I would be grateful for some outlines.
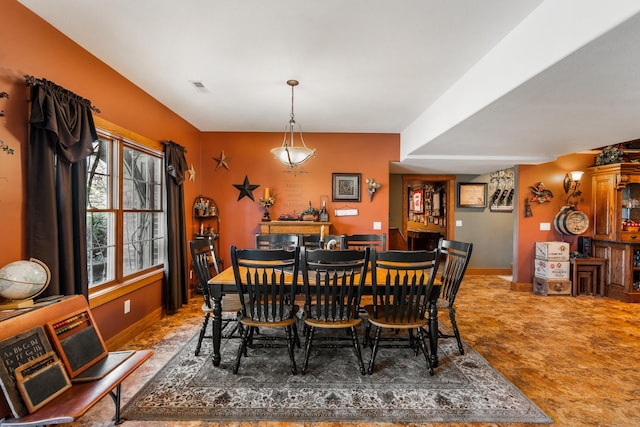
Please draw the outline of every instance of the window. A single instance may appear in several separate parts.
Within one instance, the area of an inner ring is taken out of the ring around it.
[[[95,289],[107,283],[122,282],[153,267],[157,267],[163,265],[165,241],[164,231],[162,154],[131,141],[100,132],[100,139],[94,143],[93,152],[88,159],[87,174],[87,242],[89,287]]]

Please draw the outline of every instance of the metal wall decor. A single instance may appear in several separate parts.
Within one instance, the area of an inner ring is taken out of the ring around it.
[[[507,169],[494,172],[490,174],[489,190],[490,197],[489,201],[490,211],[497,212],[513,212],[514,184],[514,173],[513,169]]]

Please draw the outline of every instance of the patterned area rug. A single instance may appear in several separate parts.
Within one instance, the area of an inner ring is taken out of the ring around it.
[[[429,376],[423,354],[416,356],[407,348],[383,348],[379,350],[374,375],[360,376],[353,348],[319,349],[311,354],[307,375],[290,375],[287,348],[249,349],[249,357],[243,358],[237,376],[230,372],[240,340],[224,339],[222,345],[222,364],[215,368],[211,361],[211,343],[206,340],[199,356],[194,356],[196,335],[123,407],[123,417],[130,420],[267,421],[309,422],[320,421],[437,422],[552,423],[551,419],[471,347],[465,344],[465,355],[459,355],[454,339],[440,340],[439,363],[434,376]],[[303,349],[296,349],[296,361],[300,369],[303,359]],[[363,356],[366,365],[370,359],[371,349],[364,349]]]

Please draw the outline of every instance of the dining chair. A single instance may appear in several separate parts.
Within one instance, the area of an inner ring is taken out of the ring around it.
[[[386,239],[386,232],[381,234],[360,234],[344,235],[345,249],[361,249],[367,247],[373,248],[377,251],[386,251],[387,246]]]
[[[277,347],[276,341],[285,339],[290,359],[292,375],[298,374],[294,354],[294,345],[299,343],[295,325],[299,308],[295,303],[295,296],[298,277],[299,259],[299,247],[292,250],[280,249],[238,249],[232,245],[231,254],[233,270],[241,305],[240,323],[244,326],[242,337],[233,371],[235,375],[238,371],[242,355],[247,356],[247,347]],[[267,331],[273,329],[285,329],[285,337]],[[260,327],[260,334],[255,334]]]
[[[303,245],[300,256],[305,298],[305,314],[304,321],[307,328],[305,336],[305,354],[302,373],[306,373],[310,354],[317,329],[342,330],[348,329],[351,334],[351,344],[344,343],[348,338],[333,334],[316,338],[316,342],[322,342],[315,347],[328,347],[332,348],[349,346],[354,348],[361,374],[366,373],[356,328],[362,323],[359,314],[360,301],[369,263],[370,247],[363,250],[309,250]]]
[[[206,335],[206,330],[213,311],[213,305],[209,288],[208,281],[213,277],[212,270],[212,266],[217,275],[219,272],[219,268],[214,249],[212,238],[207,238],[191,240],[189,243],[193,266],[198,280],[199,288],[203,296],[202,310],[204,314],[204,318],[195,351],[195,355],[198,356],[201,348],[202,342],[204,338],[213,338],[213,332],[210,337]],[[228,328],[233,321],[234,328],[224,336],[231,337],[238,330],[237,315],[241,309],[240,298],[236,295],[225,295],[222,299],[222,313],[226,318],[223,323],[223,330]]]
[[[292,249],[298,246],[299,238],[297,234],[255,234],[255,248],[260,249]]]
[[[464,354],[464,348],[460,336],[456,320],[456,310],[454,306],[455,300],[469,263],[473,247],[473,243],[468,243],[440,238],[438,247],[444,262],[441,271],[440,282],[441,280],[441,291],[438,300],[438,308],[447,308],[449,313],[453,334],[444,334],[439,329],[438,338],[456,338],[460,355]]]
[[[325,234],[323,237],[324,246],[322,249],[340,250],[345,248],[344,239],[344,235],[329,235]],[[300,246],[304,246],[308,249],[320,249],[320,234],[303,234],[299,236]]]
[[[373,251],[371,255],[372,269],[373,303],[364,307],[368,317],[368,322],[365,334],[365,343],[369,335],[372,324],[376,329],[372,344],[372,353],[368,368],[368,373],[373,374],[375,360],[379,347],[383,346],[398,347],[411,347],[417,355],[421,349],[426,361],[430,376],[434,374],[422,328],[429,324],[425,315],[437,270],[439,261],[438,251]],[[409,335],[407,344],[403,345],[398,342],[407,339],[397,336],[382,338],[381,333],[383,329],[393,330],[397,333],[403,330],[407,331]],[[393,344],[383,344],[389,340]]]

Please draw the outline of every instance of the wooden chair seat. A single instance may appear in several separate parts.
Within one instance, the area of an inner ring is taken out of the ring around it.
[[[375,317],[374,312],[374,305],[367,305],[363,307],[366,312],[368,316],[367,321],[375,326],[383,328],[398,329],[414,329],[423,327],[427,326],[428,322],[426,318],[418,319],[414,321],[403,320],[385,319],[384,315],[378,315],[378,317]]]

